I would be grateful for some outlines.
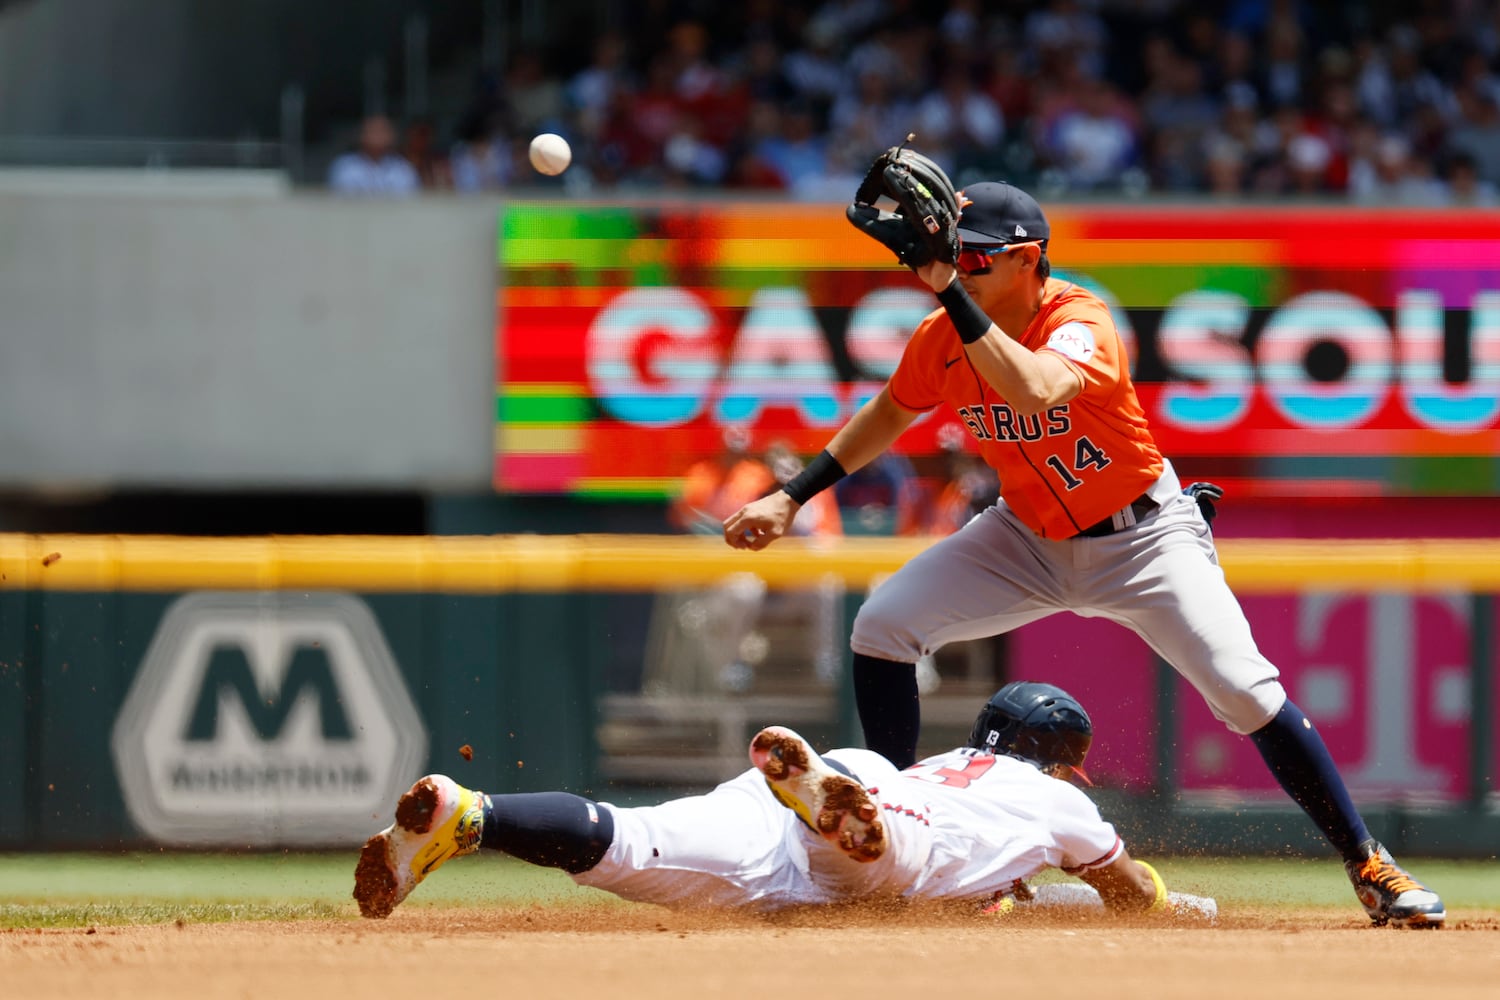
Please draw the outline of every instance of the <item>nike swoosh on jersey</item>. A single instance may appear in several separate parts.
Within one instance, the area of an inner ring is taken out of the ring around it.
[[[962,358],[960,357],[956,357],[945,362],[945,369],[952,367],[955,364]]]

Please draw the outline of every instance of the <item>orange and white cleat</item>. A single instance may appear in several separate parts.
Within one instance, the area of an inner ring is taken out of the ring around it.
[[[1446,914],[1442,899],[1396,864],[1389,851],[1380,844],[1370,841],[1364,846],[1368,853],[1364,860],[1346,862],[1345,867],[1357,895],[1375,926],[1390,924],[1399,927],[1436,929],[1443,925]]]

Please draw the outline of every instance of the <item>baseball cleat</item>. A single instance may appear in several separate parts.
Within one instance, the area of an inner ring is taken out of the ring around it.
[[[418,780],[399,800],[392,825],[369,839],[362,848],[355,872],[354,897],[364,918],[386,918],[425,877],[449,859],[478,851],[483,827],[483,794],[465,788],[443,775],[428,775]]]
[[[880,859],[886,848],[886,838],[878,804],[858,781],[836,770],[823,760],[801,736],[786,727],[773,726],[762,730],[753,738],[749,750],[751,762],[762,774],[776,799],[796,814],[806,826],[857,862],[867,863]]]
[[[1445,920],[1445,907],[1440,897],[1428,889],[1395,863],[1388,850],[1373,840],[1364,845],[1369,854],[1363,861],[1345,861],[1345,868],[1361,903],[1375,926],[1382,926],[1388,923],[1399,927],[1440,928]]]

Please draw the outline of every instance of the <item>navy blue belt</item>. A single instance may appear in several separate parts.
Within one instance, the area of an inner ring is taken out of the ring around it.
[[[1127,510],[1131,512],[1131,517],[1121,519],[1124,521],[1117,526],[1116,515],[1111,515],[1078,533],[1090,537],[1102,537],[1112,534],[1145,518],[1157,510],[1160,505],[1148,495],[1143,494],[1122,511]]]

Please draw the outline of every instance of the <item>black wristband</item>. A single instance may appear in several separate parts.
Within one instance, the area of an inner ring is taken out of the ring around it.
[[[993,323],[972,299],[959,281],[955,279],[942,291],[937,293],[937,297],[953,322],[961,341],[965,344],[974,343],[983,337]]]
[[[825,449],[812,459],[804,469],[782,487],[783,491],[800,505],[805,505],[807,501],[820,492],[832,486],[847,475],[840,463]]]

